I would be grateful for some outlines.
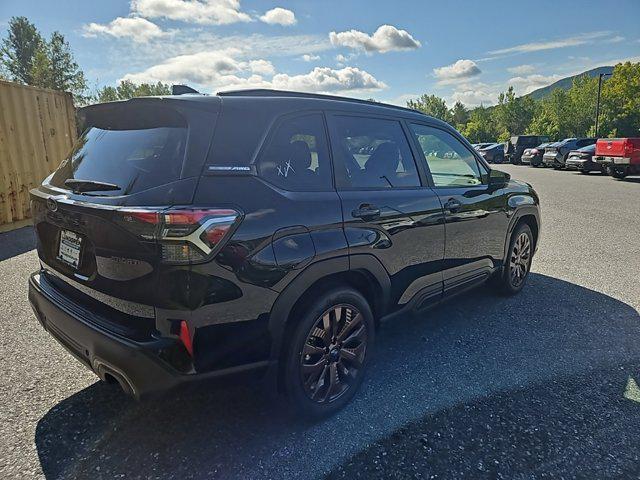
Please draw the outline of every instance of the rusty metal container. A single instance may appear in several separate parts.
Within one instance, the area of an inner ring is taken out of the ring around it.
[[[69,153],[77,137],[74,104],[70,93],[27,86],[0,80],[0,232],[26,225],[30,216],[29,197],[29,190],[37,186],[52,172]]]

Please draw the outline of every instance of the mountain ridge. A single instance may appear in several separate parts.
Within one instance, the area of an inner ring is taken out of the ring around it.
[[[540,100],[550,95],[552,91],[558,88],[565,90],[569,90],[571,87],[575,78],[585,75],[592,77],[598,77],[601,73],[612,74],[614,67],[612,66],[601,66],[578,74],[561,79],[549,85],[535,90],[526,95],[536,100]]]

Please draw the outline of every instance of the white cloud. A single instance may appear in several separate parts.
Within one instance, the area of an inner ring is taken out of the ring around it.
[[[222,76],[236,73],[251,68],[249,64],[239,62],[232,57],[237,51],[230,50],[225,51],[201,52],[194,54],[172,57],[139,73],[125,75],[123,79],[131,80],[135,83],[163,81],[169,83],[195,83],[205,85],[216,84]]]
[[[514,77],[509,79],[507,83],[514,86],[514,88],[518,94],[527,94],[539,88],[549,85],[565,77],[557,74],[551,75],[532,74],[532,75]]]
[[[367,72],[354,67],[347,67],[340,69],[333,69],[329,67],[317,67],[305,74],[293,75],[275,72],[274,66],[268,61],[262,59],[240,60],[235,57],[242,54],[237,48],[220,51],[207,51],[173,57],[140,72],[127,74],[122,78],[137,83],[149,82],[182,83],[203,86],[212,90],[243,88],[269,88],[313,92],[328,92],[326,93],[369,91],[385,89],[387,85]]]
[[[490,105],[497,103],[498,93],[493,90],[490,86],[483,84],[478,84],[476,85],[466,85],[453,92],[451,96],[452,103],[459,101],[467,106]]]
[[[249,68],[253,73],[265,75],[271,75],[275,73],[275,69],[273,65],[270,61],[260,59],[258,60],[251,60],[248,62]]]
[[[514,74],[519,75],[525,75],[531,73],[532,73],[537,69],[533,65],[523,64],[524,65],[520,65],[512,67],[507,68],[507,71]]]
[[[127,37],[132,39],[137,42],[146,42],[153,38],[161,37],[165,34],[160,27],[146,19],[138,17],[118,17],[107,24],[90,23],[83,27],[83,36],[88,37],[94,37],[100,35],[108,35],[119,38]]]
[[[302,55],[301,59],[306,62],[310,62],[315,61],[320,59],[320,56],[311,54],[305,54],[303,55]]]
[[[367,72],[354,67],[347,67],[337,70],[326,67],[316,67],[310,72],[306,74],[292,76],[285,74],[278,74],[274,76],[272,80],[273,88],[288,90],[295,90],[311,92],[325,92],[332,93],[348,91],[370,91],[383,89],[387,87],[385,83],[378,80]]]
[[[482,72],[474,61],[466,59],[460,59],[453,64],[433,69],[435,77],[439,79],[440,83],[449,83],[467,79],[471,77],[479,75]]]
[[[606,43],[619,43],[625,40],[625,37],[623,36],[617,35],[606,40]]]
[[[251,17],[240,10],[240,0],[131,0],[131,12],[147,18],[164,18],[201,24],[220,25],[251,21]]]
[[[296,24],[297,22],[294,12],[290,10],[279,7],[277,7],[267,11],[264,15],[263,15],[258,18],[263,22],[269,24],[276,24],[284,26],[290,26]]]
[[[551,41],[533,42],[506,48],[494,50],[487,52],[491,55],[499,55],[525,53],[576,46],[593,43],[594,41],[610,35],[610,32],[603,31],[601,32],[596,32],[586,33],[561,39]]]
[[[335,46],[342,47],[346,47],[358,50],[363,50],[369,53],[376,52],[383,53],[391,51],[395,51],[416,49],[420,47],[421,43],[415,39],[405,30],[400,30],[394,26],[390,25],[382,25],[371,35],[354,29],[342,32],[331,32],[329,36],[331,43]]]

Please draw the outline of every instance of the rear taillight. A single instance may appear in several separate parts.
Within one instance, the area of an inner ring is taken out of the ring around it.
[[[231,209],[195,209],[174,208],[164,210],[142,209],[124,209],[118,211],[118,221],[130,231],[146,239],[158,241],[161,245],[162,261],[170,263],[188,263],[200,261],[205,259],[221,246],[238,222],[241,216],[238,211]]]
[[[627,155],[631,156],[634,150],[634,146],[632,142],[630,141],[626,141],[624,144],[624,154]]]

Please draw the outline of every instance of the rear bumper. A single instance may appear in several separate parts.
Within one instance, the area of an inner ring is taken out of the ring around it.
[[[91,322],[90,318],[83,318],[65,308],[60,302],[56,301],[56,291],[38,271],[29,278],[29,301],[40,324],[63,346],[75,357],[103,380],[116,379],[125,392],[138,399],[154,396],[179,387],[209,379],[218,379],[241,373],[265,373],[269,362],[264,362],[199,374],[180,372],[163,360],[163,354],[175,348],[176,341],[168,338],[159,338],[144,342],[136,342],[107,331]]]
[[[608,165],[615,165],[628,166],[634,163],[631,158],[625,157],[617,157],[599,156],[594,158],[599,164]]]
[[[565,165],[567,169],[585,171],[602,171],[602,166],[596,162],[588,159],[568,158]]]
[[[550,166],[557,165],[562,165],[559,155],[546,155],[546,153],[543,157],[543,163],[546,165],[552,165]]]

